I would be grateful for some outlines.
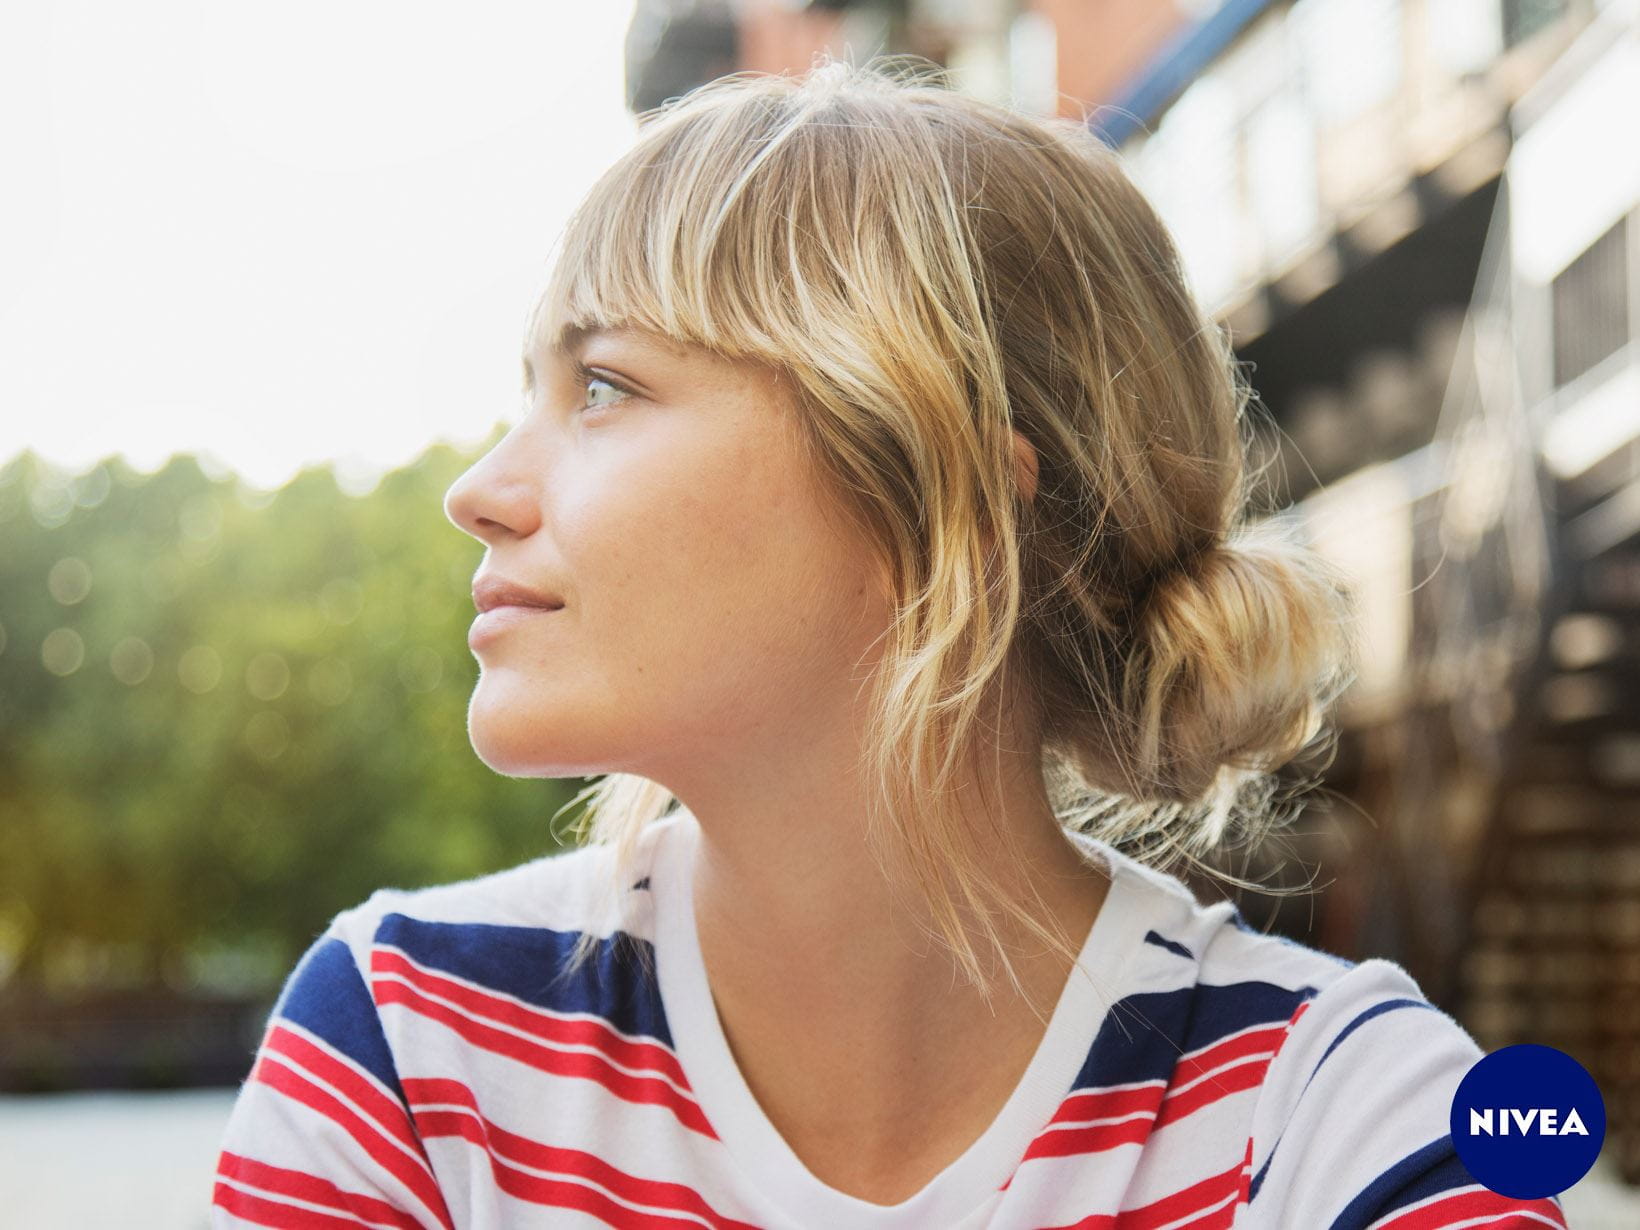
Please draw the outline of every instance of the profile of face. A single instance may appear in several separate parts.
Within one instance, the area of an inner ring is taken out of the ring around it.
[[[533,352],[534,386],[520,421],[450,487],[443,504],[450,521],[487,546],[479,572],[556,596],[564,605],[502,622],[472,642],[481,669],[468,712],[470,740],[483,762],[508,776],[567,777],[629,771],[663,782],[823,738],[850,707],[892,614],[885,576],[867,543],[827,510],[827,496],[793,426],[796,407],[788,385],[770,369],[639,330],[595,331],[564,356]]]

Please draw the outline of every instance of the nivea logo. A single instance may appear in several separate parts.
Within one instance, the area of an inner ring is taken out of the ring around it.
[[[1588,1071],[1574,1057],[1553,1047],[1520,1043],[1480,1057],[1460,1082],[1451,1105],[1450,1124],[1454,1149],[1476,1182],[1511,1198],[1533,1200],[1556,1195],[1578,1182],[1594,1163],[1604,1140],[1606,1117],[1603,1099]]]
[[[1563,1112],[1553,1108],[1534,1108],[1523,1110],[1511,1107],[1504,1108],[1470,1109],[1470,1135],[1518,1135],[1533,1134],[1553,1136],[1573,1134],[1588,1135],[1588,1131],[1575,1107]]]

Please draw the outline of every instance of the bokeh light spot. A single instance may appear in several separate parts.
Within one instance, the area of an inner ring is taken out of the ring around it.
[[[155,656],[149,645],[140,638],[128,636],[117,643],[110,654],[110,668],[116,679],[125,684],[134,686],[144,681],[152,671]]]
[[[57,561],[49,571],[47,579],[48,590],[56,601],[63,605],[73,605],[79,603],[89,594],[92,584],[92,574],[89,565],[80,557],[68,556]]]
[[[274,700],[287,690],[290,680],[290,670],[282,656],[271,651],[256,654],[247,665],[245,677],[246,686],[251,695],[259,700],[268,701]]]
[[[178,673],[181,684],[190,691],[202,695],[214,689],[220,681],[222,670],[221,658],[217,651],[206,645],[196,645],[184,652],[178,662]]]
[[[42,643],[41,652],[42,663],[48,671],[59,676],[67,676],[78,670],[84,662],[85,654],[84,643],[78,632],[70,628],[60,627],[47,634]]]

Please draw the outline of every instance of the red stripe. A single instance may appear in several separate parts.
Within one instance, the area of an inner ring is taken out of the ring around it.
[[[276,1024],[269,1032],[264,1044],[265,1050],[287,1057],[336,1088],[370,1117],[384,1134],[396,1139],[415,1152],[419,1149],[407,1110],[396,1098],[384,1094],[376,1084],[350,1063],[338,1058],[287,1028]]]
[[[1063,1101],[1048,1125],[1028,1146],[1019,1164],[1038,1157],[1060,1157],[1107,1151],[1128,1143],[1143,1143],[1151,1132],[1157,1111],[1166,1091],[1159,1081],[1106,1089],[1087,1089],[1072,1094]],[[1093,1123],[1087,1121],[1112,1119],[1122,1117],[1125,1121],[1116,1123]]]
[[[1158,1080],[1107,1089],[1082,1089],[1063,1100],[1048,1124],[1025,1149],[1020,1165],[1034,1158],[1066,1158],[1083,1153],[1103,1153],[1123,1145],[1142,1145],[1155,1127],[1156,1115],[1166,1093]],[[1088,1120],[1106,1120],[1123,1117],[1121,1123],[1095,1123]]]
[[[590,1046],[603,1052],[611,1061],[630,1069],[646,1069],[669,1078],[681,1088],[689,1089],[689,1083],[675,1054],[662,1044],[625,1037],[602,1019],[566,1018],[543,1009],[530,1008],[418,967],[396,950],[378,946],[371,953],[371,975],[389,973],[399,975],[426,992],[452,1001],[474,1014],[529,1032],[549,1044],[561,1046]]]
[[[453,1230],[453,1224],[425,1155],[418,1158],[409,1156],[387,1141],[375,1124],[362,1118],[334,1096],[295,1070],[277,1061],[272,1052],[265,1052],[255,1065],[251,1079],[260,1081],[317,1112],[342,1127],[381,1168],[396,1177],[422,1201],[441,1225]]]
[[[372,990],[378,1005],[399,1004],[424,1017],[444,1024],[472,1045],[515,1060],[550,1075],[589,1079],[628,1102],[660,1105],[671,1111],[682,1124],[712,1139],[718,1138],[695,1101],[658,1076],[642,1073],[629,1073],[612,1067],[606,1055],[578,1051],[562,1051],[476,1021],[440,1003],[430,1000],[405,983],[385,979],[372,981]],[[403,1081],[408,1098],[410,1081]]]
[[[1020,1163],[1042,1157],[1062,1157],[1107,1151],[1128,1143],[1142,1144],[1150,1134],[1153,1118],[1148,1115],[1119,1122],[1095,1124],[1079,1128],[1058,1128],[1039,1134],[1028,1147]]]
[[[1469,1219],[1490,1216],[1505,1219],[1487,1223],[1487,1230],[1542,1230],[1545,1225],[1566,1228],[1563,1212],[1550,1198],[1528,1201],[1509,1197],[1478,1185],[1453,1191],[1429,1203],[1375,1224],[1381,1230],[1436,1230]],[[1538,1218],[1526,1217],[1528,1213],[1537,1214]]]
[[[1264,1027],[1215,1043],[1178,1061],[1165,1093],[1158,1083],[1103,1090],[1082,1090],[1066,1098],[1045,1131],[1030,1144],[1020,1164],[1034,1157],[1063,1156],[1100,1152],[1128,1143],[1144,1144],[1152,1130],[1179,1120],[1232,1094],[1260,1086],[1277,1051],[1311,1004],[1302,999],[1284,1025]],[[1113,1217],[1098,1215],[1078,1222],[1066,1230],[1097,1230],[1116,1226],[1137,1228],[1176,1219],[1195,1209],[1207,1208],[1234,1190],[1239,1198],[1183,1226],[1179,1230],[1202,1230],[1232,1223],[1236,1208],[1248,1202],[1251,1173],[1252,1141],[1240,1166],[1207,1179],[1160,1202]],[[1073,1129],[1052,1126],[1068,1121],[1108,1118],[1151,1109],[1150,1117]],[[1239,1055],[1248,1060],[1182,1091],[1176,1087]],[[1158,1208],[1167,1214],[1154,1224],[1150,1219]]]
[[[1150,1133],[1231,1095],[1261,1085],[1273,1053],[1271,1041],[1284,1035],[1286,1026],[1271,1026],[1222,1041],[1180,1059],[1165,1091],[1159,1081],[1108,1089],[1083,1089],[1065,1098],[1045,1129],[1029,1146],[1023,1159],[1100,1152],[1128,1143],[1144,1143]],[[1092,1120],[1120,1118],[1128,1120],[1118,1124],[1087,1124]],[[1205,1079],[1198,1079],[1220,1064],[1234,1065]],[[1077,1121],[1087,1125],[1076,1129],[1063,1126]],[[1178,1087],[1193,1080],[1197,1082],[1185,1090]],[[1126,1118],[1147,1111],[1146,1118]]]
[[[1245,1163],[1239,1163],[1234,1167],[1211,1176],[1150,1204],[1121,1212],[1116,1223],[1120,1230],[1148,1230],[1171,1223],[1204,1209],[1212,1209],[1196,1221],[1185,1224],[1193,1228],[1231,1225],[1237,1205],[1237,1201],[1225,1199],[1239,1193]],[[1219,1209],[1210,1208],[1224,1202]]]
[[[213,1192],[213,1205],[222,1208],[241,1220],[278,1230],[352,1230],[369,1229],[366,1224],[351,1218],[334,1216],[279,1203],[240,1191],[219,1181]]]
[[[1049,1125],[1065,1121],[1085,1122],[1094,1119],[1124,1116],[1140,1111],[1154,1113],[1165,1093],[1165,1088],[1161,1081],[1104,1088],[1087,1088],[1071,1093],[1061,1103]]]
[[[584,1150],[548,1145],[500,1127],[483,1115],[471,1090],[460,1082],[448,1079],[419,1079],[406,1083],[417,1127],[425,1138],[457,1136],[486,1149],[498,1187],[515,1197],[542,1205],[575,1208],[604,1218],[617,1225],[672,1227],[685,1218],[727,1230],[757,1230],[753,1225],[725,1217],[714,1210],[698,1192],[684,1184],[635,1176]],[[646,1206],[649,1211],[636,1211],[568,1176],[592,1182],[631,1204]],[[553,1172],[561,1178],[530,1174],[518,1167]]]
[[[1256,1056],[1270,1058],[1281,1043],[1289,1026],[1282,1024],[1251,1030],[1217,1042],[1180,1059],[1176,1065],[1169,1084],[1176,1086],[1186,1084],[1213,1069],[1229,1063],[1233,1060]]]
[[[271,1165],[224,1150],[219,1159],[217,1172],[221,1177],[234,1179],[272,1195],[292,1198],[356,1214],[360,1218],[371,1223],[392,1225],[407,1230],[424,1230],[424,1223],[388,1202],[365,1193],[344,1191],[326,1179],[297,1170]],[[238,1190],[218,1183],[217,1192]],[[295,1210],[305,1215],[322,1216],[310,1210]]]
[[[1254,1138],[1250,1135],[1247,1141],[1242,1164],[1240,1187],[1238,1194],[1238,1205],[1245,1205],[1250,1204],[1251,1194],[1251,1182],[1253,1167]]]
[[[1261,1085],[1273,1056],[1266,1054],[1252,1057],[1223,1072],[1188,1089],[1171,1091],[1165,1100],[1154,1127],[1158,1128],[1181,1119],[1224,1098]]]

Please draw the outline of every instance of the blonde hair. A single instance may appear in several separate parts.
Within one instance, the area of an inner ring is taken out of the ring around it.
[[[866,819],[873,850],[906,866],[959,968],[987,996],[992,990],[958,906],[974,914],[1016,988],[1020,986],[990,918],[998,908],[1074,960],[1077,948],[996,878],[982,837],[941,810],[958,758],[983,732],[982,701],[1014,669],[1039,704],[1043,782],[1063,828],[1195,861],[1237,833],[1252,845],[1281,823],[1274,771],[1304,751],[1327,747],[1323,712],[1354,676],[1353,608],[1344,579],[1319,556],[1250,517],[1249,395],[1225,335],[1195,303],[1170,235],[1110,149],[1076,121],[1029,116],[947,89],[905,56],[880,56],[864,66],[826,59],[801,77],[744,72],[717,79],[639,116],[637,143],[599,180],[571,219],[530,330],[547,347],[572,327],[622,323],[772,368],[791,380],[801,438],[845,514],[880,547],[897,602],[874,692],[864,777],[877,801]],[[640,832],[675,804],[666,788],[639,775],[609,774],[582,792],[577,838],[612,851],[609,893],[629,890]],[[1012,444],[1017,429],[1037,452],[1035,497],[1019,491]],[[597,943],[586,933],[570,958],[576,968]]]

